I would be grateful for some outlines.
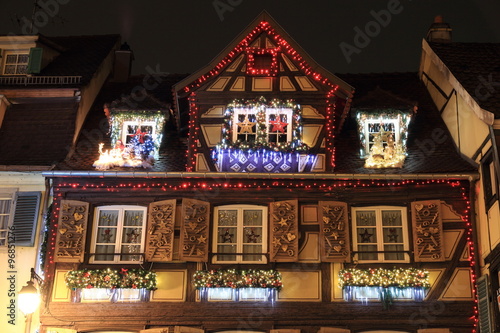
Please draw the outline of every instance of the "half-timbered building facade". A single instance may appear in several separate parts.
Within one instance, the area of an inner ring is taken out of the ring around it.
[[[117,102],[116,87],[105,86],[86,128],[105,123],[102,145],[82,138],[76,157],[43,174],[51,180],[54,196],[46,269],[49,285],[41,321],[43,330],[53,332],[125,332],[216,332],[223,331],[356,332],[371,331],[438,332],[469,332],[476,328],[475,287],[476,268],[474,203],[475,166],[461,158],[428,93],[415,74],[332,75],[315,62],[267,13],[263,13],[205,68],[185,78],[167,76],[147,79],[158,81],[158,89],[146,91],[140,99],[130,96]],[[167,86],[172,87],[173,96],[154,96]],[[179,134],[171,130],[176,123]]]

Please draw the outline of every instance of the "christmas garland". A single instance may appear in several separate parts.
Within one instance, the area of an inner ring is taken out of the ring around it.
[[[267,102],[263,96],[256,100],[235,100],[227,106],[226,115],[222,131],[222,141],[216,147],[217,150],[230,149],[238,149],[246,151],[250,150],[254,151],[263,149],[281,152],[306,152],[310,149],[306,144],[301,141],[302,132],[301,115],[301,110],[300,106],[291,100],[284,101],[277,99]],[[268,142],[267,138],[266,117],[266,108],[287,108],[292,109],[292,140],[289,142]],[[239,140],[232,142],[233,122],[238,120],[233,118],[235,108],[256,109],[256,133],[250,133],[256,135],[255,141],[249,142],[244,142]]]
[[[117,141],[121,139],[122,132],[123,128],[123,123],[126,121],[131,121],[138,122],[138,124],[145,122],[155,122],[155,137],[151,139],[159,145],[161,142],[162,133],[165,120],[165,114],[161,111],[149,111],[145,110],[141,111],[133,111],[111,110],[108,119],[110,127],[111,146],[114,147]]]
[[[363,147],[363,153],[369,143],[366,141],[365,128],[365,122],[371,120],[379,120],[382,124],[384,119],[398,119],[399,117],[400,135],[399,142],[396,143],[401,146],[402,153],[406,153],[406,144],[408,132],[408,127],[412,117],[412,114],[408,111],[404,111],[392,109],[388,109],[384,110],[370,110],[369,112],[363,111],[358,111],[356,115],[358,126],[358,131],[360,140]]]
[[[403,268],[385,269],[381,268],[377,269],[358,269],[352,268],[350,269],[344,269],[339,271],[339,284],[341,288],[352,286],[362,286],[396,287],[400,288],[417,287],[429,288],[430,286],[428,271],[415,268]]]
[[[65,281],[68,288],[75,289],[80,288],[84,289],[97,288],[109,288],[113,289],[118,288],[126,288],[139,289],[144,288],[148,290],[152,290],[156,289],[156,272],[140,269],[123,269],[119,270],[107,268],[108,269],[93,269],[73,270],[68,272],[65,277]]]
[[[243,270],[228,269],[226,270],[197,270],[193,276],[193,283],[196,289],[209,288],[273,288],[279,290],[282,288],[281,274],[275,270],[253,270],[255,269]]]

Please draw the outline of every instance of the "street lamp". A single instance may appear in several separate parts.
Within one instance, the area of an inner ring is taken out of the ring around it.
[[[28,280],[26,286],[22,287],[18,295],[19,304],[19,308],[24,315],[27,316],[35,312],[39,305],[41,300],[41,297],[39,292],[35,286],[33,281],[36,281],[40,288],[42,287],[43,279],[35,273],[34,268],[31,268],[31,274],[29,282]]]

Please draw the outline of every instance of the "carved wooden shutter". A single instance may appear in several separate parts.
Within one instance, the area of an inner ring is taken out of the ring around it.
[[[325,262],[351,262],[350,249],[349,229],[348,222],[348,208],[347,203],[334,201],[319,201],[319,208],[320,240],[320,248],[321,260]]]
[[[288,201],[281,201],[272,203],[270,209],[270,241],[271,245],[270,256],[270,261],[283,262],[291,262],[298,261],[298,200],[290,200]]]
[[[427,201],[420,201],[412,202],[411,207],[412,216],[413,236],[415,260],[417,262],[440,262],[445,260],[444,255],[443,232],[441,213],[441,204],[439,200],[429,200]]]
[[[89,203],[80,201],[68,200],[61,200],[61,208],[59,214],[58,226],[56,239],[55,254],[55,261],[60,262],[70,262],[74,263],[78,262],[82,262],[84,257],[85,241],[87,230],[89,207]]]
[[[183,199],[182,204],[181,240],[180,259],[186,261],[204,262],[208,261],[209,228],[210,205],[208,202],[192,199]]]
[[[146,260],[152,262],[172,261],[173,255],[174,231],[176,204],[176,199],[154,202],[149,205],[149,210],[147,228],[146,251]]]

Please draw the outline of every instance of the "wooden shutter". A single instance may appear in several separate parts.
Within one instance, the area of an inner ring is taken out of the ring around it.
[[[173,257],[174,231],[176,204],[176,199],[154,202],[149,205],[149,211],[148,215],[145,256],[147,261],[153,262],[172,261]]]
[[[489,333],[494,332],[491,307],[490,296],[490,289],[488,275],[484,275],[477,280],[477,288],[478,306],[478,310],[479,316],[478,321],[479,331],[482,333]]]
[[[15,229],[15,244],[18,246],[34,246],[35,233],[37,225],[41,193],[39,192],[18,192],[13,220],[13,226]]]
[[[290,200],[288,201],[283,201],[275,202],[270,205],[270,261],[281,262],[291,262],[298,261],[298,200]]]
[[[430,200],[426,201],[420,201],[412,202],[411,206],[414,248],[415,262],[441,262],[445,260],[444,254],[443,231],[441,213],[441,202],[438,200]]]
[[[351,262],[348,217],[348,208],[347,203],[334,201],[319,201],[319,208],[320,240],[320,247],[321,260],[325,262]]]
[[[27,73],[32,74],[36,74],[40,73],[41,69],[42,59],[43,49],[41,48],[31,48],[30,51],[29,55]]]
[[[180,259],[186,261],[204,262],[208,261],[209,229],[210,203],[193,199],[183,199],[182,202],[181,240]]]
[[[60,262],[82,262],[84,257],[85,241],[87,230],[89,207],[89,203],[80,201],[68,200],[61,200],[56,241],[55,257],[55,261]]]

